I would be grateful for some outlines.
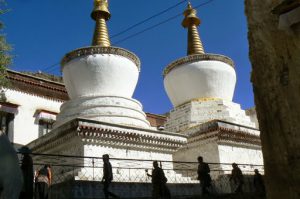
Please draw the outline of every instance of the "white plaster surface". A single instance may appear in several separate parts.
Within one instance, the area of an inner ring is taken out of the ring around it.
[[[102,157],[103,154],[109,154],[110,158],[119,158],[121,157],[125,159],[129,159],[150,160],[155,160],[172,161],[172,155],[171,153],[167,153],[151,151],[145,151],[134,149],[133,146],[121,147],[115,147],[95,145],[84,145],[84,156],[91,156]],[[152,162],[147,163],[143,162],[137,165],[131,165],[129,160],[127,163],[125,162],[121,165],[112,165],[115,166],[119,166],[126,167],[130,165],[129,169],[130,168],[133,168],[148,167],[152,168]],[[112,161],[112,163],[116,162],[118,161]]]
[[[39,132],[39,127],[36,112],[39,109],[41,109],[57,113],[59,112],[59,108],[62,102],[29,94],[10,89],[6,89],[5,94],[8,102],[14,104],[19,105],[18,111],[15,115],[13,126],[13,142],[15,143],[24,145],[38,138]]]
[[[63,77],[66,88],[71,99],[78,98],[86,96],[121,96],[129,98],[131,97],[137,84],[139,72],[137,67],[134,62],[125,57],[117,55],[109,54],[97,54],[93,55],[89,55],[75,59],[66,64],[63,68]]]
[[[204,142],[199,143],[191,145],[189,144],[186,146],[182,148],[173,154],[173,157],[174,161],[182,161],[193,162],[197,162],[197,160],[198,156],[202,156],[205,162],[214,163],[220,162],[220,160],[217,142],[213,139],[209,139]],[[195,168],[197,168],[197,166],[195,163]]]
[[[253,174],[253,170],[257,167],[260,171],[264,168],[255,165],[263,165],[263,158],[261,148],[254,146],[239,143],[221,142],[216,139],[207,139],[191,144],[188,143],[187,146],[179,150],[173,154],[174,161],[180,161],[197,162],[197,157],[202,156],[205,162],[212,163],[222,163],[220,164],[210,164],[211,170],[220,170],[217,172],[211,172],[212,177],[216,178],[220,176],[220,174],[227,174],[231,173],[232,168],[231,163],[244,164],[248,164],[240,167],[244,173]],[[197,166],[195,163],[195,169]],[[250,164],[254,166],[250,166]]]
[[[65,102],[61,107],[61,112],[57,117],[57,121],[55,124],[55,128],[65,123],[66,122],[76,118],[82,118],[91,119],[97,121],[107,122],[117,124],[146,128],[150,128],[150,125],[146,118],[146,114],[142,110],[142,105],[136,100],[130,98],[115,96],[92,96],[88,97],[84,97],[78,98]]]
[[[166,153],[162,151],[159,152],[138,150],[131,147],[130,146],[122,148],[104,146],[88,145],[84,145],[84,156],[93,156],[102,157],[103,154],[109,154],[111,163],[113,168],[114,177],[114,181],[119,182],[151,182],[151,178],[147,177],[145,172],[145,168],[149,169],[150,174],[153,167],[152,161],[156,160],[167,161],[172,161],[173,159],[171,153]],[[183,176],[180,172],[176,172],[173,170],[173,163],[168,163],[164,162],[161,166],[166,169],[165,174],[168,179],[169,183],[175,182],[198,183],[194,180],[187,176]],[[93,170],[92,168],[83,168],[78,174],[77,179],[95,180],[101,180],[103,175],[102,169]],[[113,158],[121,158],[128,159],[136,159],[143,160],[145,161],[115,160]],[[102,160],[96,160],[94,164],[95,166],[102,167],[103,163]],[[91,165],[91,161],[86,159],[85,165]]]
[[[186,102],[190,101],[194,99],[203,98],[218,98],[230,101],[232,100],[235,86],[236,82],[236,75],[235,71],[233,67],[223,62],[217,61],[198,61],[195,62],[184,64],[173,69],[166,75],[164,79],[164,83],[165,89],[174,107],[178,106]]]
[[[251,163],[253,165],[263,165],[263,157],[262,153],[261,148],[253,147],[247,147],[243,146],[231,145],[229,143],[223,144],[222,143],[218,145],[219,156],[221,161],[219,162],[233,164],[231,163],[243,164],[247,164]],[[253,174],[254,172],[255,166],[251,167],[247,166],[240,166],[240,167],[244,173],[248,173]],[[230,165],[222,165],[222,169],[225,170],[229,170],[229,172],[232,168],[232,166]]]
[[[263,159],[262,152],[260,148],[253,148],[233,145],[227,144],[222,144],[222,143],[218,145],[218,149],[220,154],[220,162],[227,163],[232,163],[234,162],[238,164],[249,164],[251,161],[251,164],[255,165],[263,165]]]

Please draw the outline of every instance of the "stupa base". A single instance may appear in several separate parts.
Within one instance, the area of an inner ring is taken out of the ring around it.
[[[64,103],[61,107],[61,111],[57,117],[57,120],[53,127],[56,128],[69,121],[76,118],[84,118],[96,121],[106,122],[110,123],[123,125],[144,128],[150,128],[150,124],[146,119],[146,114],[142,111],[142,107],[141,103],[134,99],[116,96],[92,96],[88,97],[84,97],[71,100]]]

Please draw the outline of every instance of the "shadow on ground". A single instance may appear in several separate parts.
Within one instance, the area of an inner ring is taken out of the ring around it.
[[[264,196],[259,195],[255,194],[226,194],[222,195],[218,195],[202,196],[197,196],[189,197],[185,197],[185,199],[266,199],[266,197]],[[180,199],[179,197],[178,199]]]

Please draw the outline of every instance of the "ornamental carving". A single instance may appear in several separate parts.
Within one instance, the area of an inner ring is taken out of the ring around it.
[[[140,66],[141,64],[139,58],[133,53],[129,51],[122,48],[114,47],[105,47],[93,46],[89,46],[91,47],[86,47],[77,49],[66,54],[62,60],[61,63],[62,70],[64,66],[64,65],[76,58],[78,58],[89,55],[102,54],[110,54],[119,55],[127,58],[134,62],[140,72]]]
[[[228,57],[222,55],[212,54],[196,54],[194,55],[190,55],[179,59],[173,62],[166,67],[163,73],[163,77],[164,77],[173,69],[181,65],[198,61],[218,61],[223,62],[233,67],[234,69],[234,62]]]
[[[58,149],[58,147],[67,148],[66,143],[68,143],[72,140],[80,139],[82,143],[89,143],[102,145],[117,146],[128,146],[141,149],[148,149],[160,151],[168,151],[173,152],[187,143],[184,135],[175,135],[171,133],[164,132],[160,132],[148,130],[143,129],[139,130],[132,127],[128,127],[118,128],[119,125],[110,124],[110,126],[105,125],[103,122],[97,122],[97,126],[93,126],[93,123],[86,124],[82,124],[80,120],[84,119],[76,119],[64,125],[59,128],[54,130],[50,133],[45,135],[43,139],[39,139],[30,144],[30,148],[35,152],[44,152],[53,149]]]

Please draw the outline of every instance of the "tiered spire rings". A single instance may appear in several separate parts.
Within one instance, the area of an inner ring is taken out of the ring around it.
[[[92,45],[93,46],[107,47],[111,46],[110,40],[106,23],[106,21],[110,19],[110,13],[108,9],[108,0],[94,0],[94,8],[91,14],[91,16],[96,22],[95,28]]]
[[[110,19],[110,13],[108,9],[108,0],[94,0],[94,8],[91,14],[91,16],[96,22],[95,28],[92,45],[93,46],[107,47],[111,46],[110,40],[106,23],[106,21]],[[204,54],[203,46],[201,41],[199,35],[197,28],[200,24],[200,20],[197,16],[197,10],[193,9],[190,2],[188,2],[188,6],[184,13],[185,18],[182,23],[183,27],[188,29],[188,46],[187,53],[188,55],[199,54]]]
[[[184,19],[182,23],[182,25],[184,28],[188,28],[188,44],[187,55],[200,54],[204,54],[204,51],[202,43],[200,39],[199,34],[197,28],[200,24],[201,23],[199,18],[197,16],[197,11],[194,9],[192,7],[190,2],[188,2],[188,6],[184,13],[185,18]]]

